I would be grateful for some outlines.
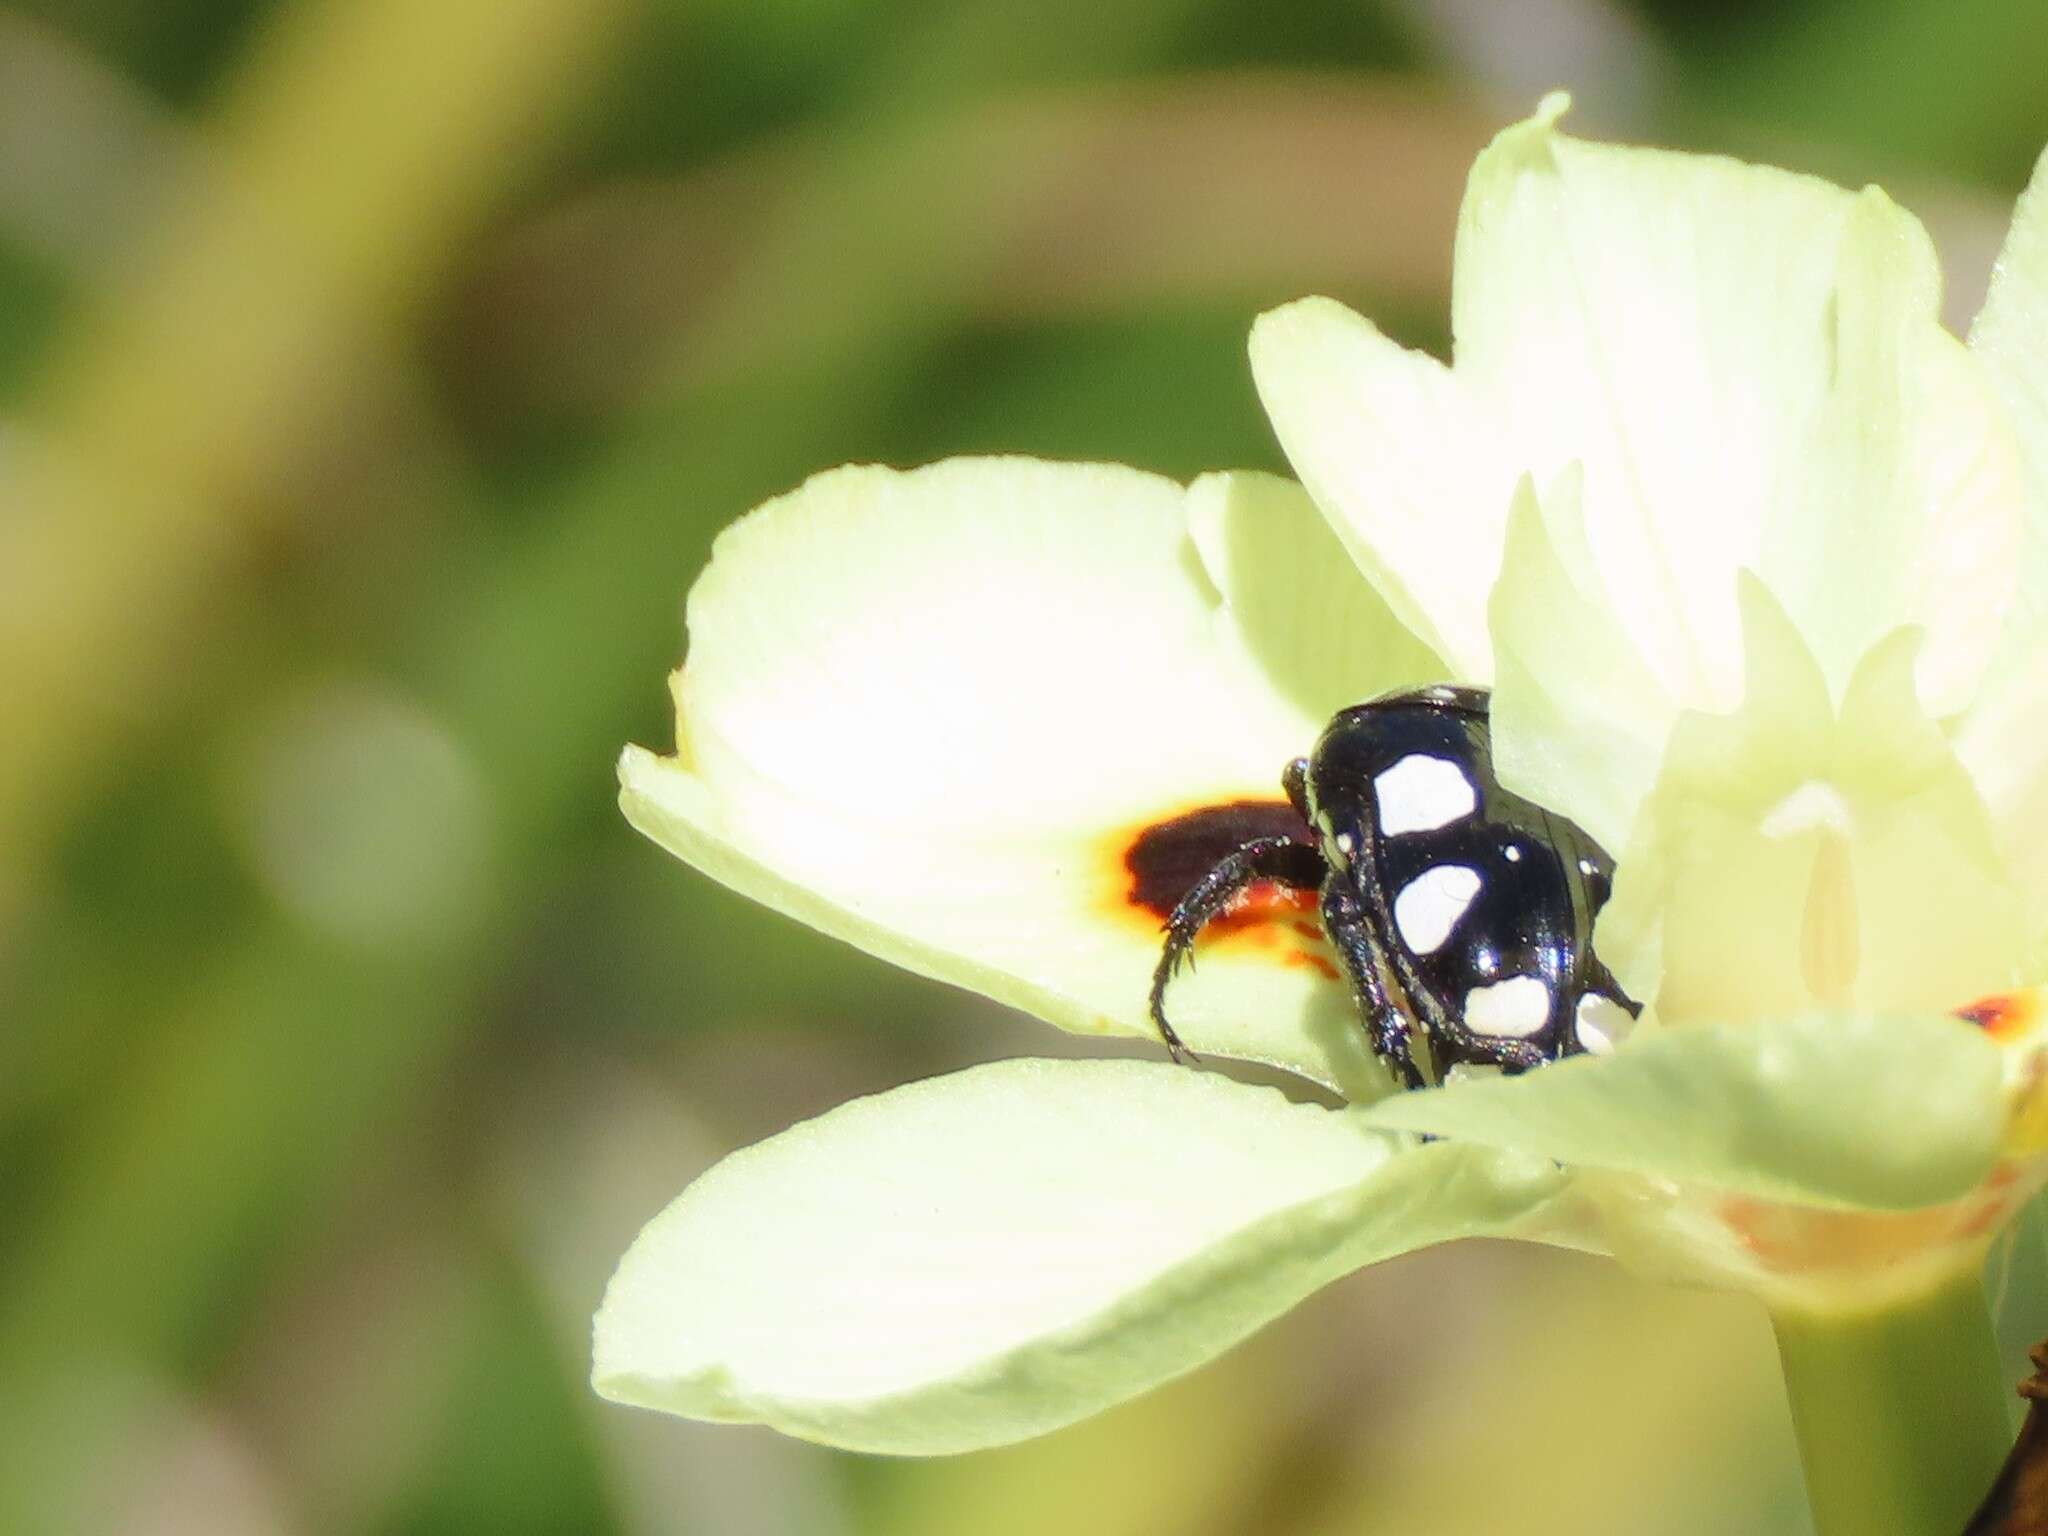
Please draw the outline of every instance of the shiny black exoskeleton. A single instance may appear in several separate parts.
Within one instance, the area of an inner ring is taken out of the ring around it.
[[[1338,713],[1307,756],[1287,766],[1282,781],[1308,832],[1252,839],[1226,856],[1185,893],[1172,911],[1151,997],[1153,1019],[1175,1055],[1185,1054],[1163,1011],[1166,987],[1203,927],[1259,882],[1319,891],[1322,924],[1348,975],[1373,1047],[1404,1086],[1419,1087],[1461,1064],[1494,1066],[1511,1073],[1579,1051],[1611,1049],[1639,1011],[1592,952],[1593,919],[1610,891],[1612,861],[1576,824],[1500,787],[1492,769],[1487,693],[1471,688],[1433,687],[1385,696]]]

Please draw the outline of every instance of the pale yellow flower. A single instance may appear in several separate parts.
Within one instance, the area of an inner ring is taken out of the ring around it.
[[[1921,226],[1884,197],[1720,159],[1584,144],[1560,134],[1560,99],[1498,139],[1474,169],[1457,247],[1452,363],[1405,351],[1328,299],[1262,317],[1251,342],[1257,384],[1302,484],[1237,473],[1180,485],[1120,467],[990,459],[826,473],[730,529],[691,596],[674,757],[628,749],[620,775],[633,824],[704,872],[836,936],[1083,1032],[1143,1034],[1159,921],[1132,863],[1146,831],[1205,805],[1276,802],[1278,774],[1340,706],[1432,679],[1491,685],[1496,759],[1506,783],[1585,826],[1618,860],[1597,946],[1649,1015],[1626,1049],[1509,1078],[1392,1096],[1310,921],[1286,910],[1205,945],[1173,1013],[1195,1050],[1282,1066],[1353,1101],[1337,1111],[1160,1062],[1005,1062],[854,1103],[727,1160],[653,1222],[623,1264],[597,1322],[597,1385],[620,1400],[889,1452],[960,1450],[1050,1429],[1190,1368],[1347,1269],[1463,1234],[1512,1235],[1614,1252],[1645,1271],[1754,1290],[1781,1316],[1886,1308],[1965,1275],[2042,1175],[2036,985],[2048,926],[2048,566],[2048,193],[2036,179],[1969,344],[1940,329],[1936,264]],[[2011,994],[1992,1030],[1951,1017],[1988,994]]]

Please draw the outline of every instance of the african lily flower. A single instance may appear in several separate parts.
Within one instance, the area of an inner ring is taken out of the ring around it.
[[[626,751],[622,803],[636,827],[715,878],[866,949],[1084,1032],[1142,1034],[1162,912],[1215,852],[1195,833],[1283,814],[1275,781],[1336,710],[1395,688],[1440,680],[1491,687],[1494,760],[1504,785],[1583,826],[1617,861],[1596,947],[1645,1016],[1621,1047],[1530,1072],[1393,1094],[1309,908],[1257,891],[1175,986],[1173,1022],[1195,1052],[1281,1066],[1349,1101],[1336,1109],[1165,1062],[1002,1062],[853,1103],[718,1164],[650,1225],[623,1262],[597,1321],[595,1382],[617,1400],[885,1452],[963,1451],[1053,1429],[1194,1367],[1340,1273],[1460,1235],[1510,1236],[1608,1252],[1647,1274],[1752,1291],[1774,1316],[1821,1531],[1954,1531],[1996,1469],[2006,1430],[1978,1276],[1988,1243],[2048,1175],[2035,999],[2048,931],[2048,665],[2037,640],[2048,576],[2048,169],[2037,174],[1968,344],[1940,328],[1937,267],[1921,226],[1884,197],[1724,160],[1584,144],[1559,133],[1560,97],[1491,145],[1473,171],[1456,247],[1453,364],[1401,349],[1338,304],[1310,299],[1261,318],[1250,346],[1257,385],[1300,480],[1213,474],[1184,487],[1127,468],[996,459],[826,473],[728,530],[691,595],[675,757]]]

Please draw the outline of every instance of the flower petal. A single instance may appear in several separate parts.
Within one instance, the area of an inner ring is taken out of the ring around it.
[[[1957,733],[1957,747],[1998,823],[2016,869],[2029,881],[2037,931],[2048,917],[2048,669],[2040,665],[2040,637],[2048,627],[2048,154],[2043,155],[2016,209],[2013,226],[1995,268],[1987,299],[1970,332],[1970,345],[2010,417],[2028,473],[2032,535],[2019,566],[2020,593],[2008,622],[2006,646],[1990,680]]]
[[[1497,668],[1490,716],[1495,768],[1500,778],[1536,803],[1562,810],[1607,850],[1625,849],[1641,797],[1654,781],[1676,706],[1603,599],[1583,546],[1579,474],[1568,470],[1541,502],[1525,479],[1510,517],[1505,557],[1488,606]]]
[[[1310,494],[1329,514],[1350,555],[1405,624],[1441,652],[1456,679],[1484,684],[1492,676],[1484,596],[1500,560],[1501,530],[1517,470],[1451,370],[1429,355],[1400,348],[1359,315],[1330,300],[1311,297],[1260,316],[1253,329],[1249,351],[1260,396],[1290,461]]]
[[[2007,1102],[2004,1053],[1978,1030],[1949,1016],[1814,1014],[1738,1024],[1699,1024],[1648,1031],[1610,1057],[1575,1057],[1515,1078],[1481,1078],[1390,1098],[1359,1112],[1368,1123],[1550,1156],[1578,1170],[1603,1169],[1798,1204],[1896,1210],[1932,1205],[1962,1196],[1987,1176],[2004,1147]]]
[[[1264,317],[1253,337],[1254,372],[1282,443],[1363,570],[1411,626],[1433,638],[1463,676],[1497,682],[1495,743],[1509,783],[1610,841],[1624,839],[1679,709],[1731,709],[1744,676],[1735,577],[1754,569],[1786,607],[1837,696],[1863,653],[1903,621],[1926,629],[1918,676],[1926,707],[1943,716],[1966,704],[1995,653],[2014,589],[2021,535],[2018,460],[2008,425],[1977,363],[1940,325],[1935,255],[1922,227],[1875,190],[1856,195],[1807,177],[1714,157],[1584,143],[1556,131],[1564,97],[1499,136],[1474,167],[1460,221],[1453,297],[1454,366],[1402,351],[1328,301],[1307,301]],[[1555,557],[1533,573],[1501,559],[1515,484],[1532,480]],[[1496,570],[1512,591],[1488,641],[1487,578]]]
[[[1305,718],[1323,724],[1339,709],[1393,688],[1445,681],[1451,675],[1445,662],[1403,625],[1347,560],[1333,530],[1298,484],[1275,476],[1244,472],[1205,475],[1187,492],[1190,529],[1206,571],[1224,596],[1228,636],[1272,687],[1284,694]]]
[[[1918,703],[1915,673],[1919,634],[1903,629],[1868,651],[1851,678],[1839,709],[1831,705],[1819,664],[1760,582],[1742,582],[1749,679],[1742,709],[1722,717],[1688,712],[1677,724],[1657,782],[1619,865],[1614,893],[1597,930],[1600,952],[1624,985],[1669,1024],[1743,1020],[1831,1007],[1938,1011],[2021,981],[2028,936],[2018,893],[1996,849],[1982,804],[1944,736]]]
[[[2014,422],[2036,486],[2048,493],[2048,152],[2037,162],[2030,185],[2017,204],[2012,229],[1996,264],[1986,301],[1970,330],[1971,351],[1980,359]],[[2048,510],[2037,503],[2037,515]]]
[[[1732,700],[1740,669],[1732,575],[1761,546],[1765,511],[1830,382],[1831,348],[1825,323],[1851,196],[1814,179],[1712,157],[1582,143],[1554,130],[1566,101],[1553,96],[1532,120],[1503,132],[1475,164],[1459,226],[1454,293],[1455,370],[1503,434],[1516,464],[1546,487],[1574,460],[1582,464],[1585,529],[1599,584],[1648,664],[1674,698],[1696,703]]]
[[[647,1227],[619,1267],[596,1321],[594,1384],[612,1399],[700,1418],[764,1423],[799,1436],[878,1453],[927,1454],[969,1450],[1040,1434],[1122,1400],[1207,1360],[1333,1278],[1383,1257],[1455,1237],[1518,1231],[1539,1222],[1564,1181],[1550,1162],[1448,1144],[1419,1147],[1362,1128],[1352,1114],[1289,1103],[1275,1092],[1157,1063],[1016,1061],[987,1066],[855,1102],[725,1160]]]
[[[908,473],[861,467],[820,476],[727,531],[690,599],[690,657],[676,680],[679,755],[667,760],[630,748],[621,762],[622,805],[639,829],[721,881],[881,956],[1025,1008],[1069,1029],[1151,1034],[1145,1006],[1172,880],[1139,877],[1134,844],[1185,812],[1252,801],[1259,826],[1291,823],[1277,780],[1342,703],[1432,674],[1436,665],[1346,568],[1332,536],[1300,490],[1267,477],[1211,476],[1190,489],[1123,467],[961,459]],[[1174,1024],[1194,1049],[1270,1061],[1365,1096],[1385,1089],[1307,906],[1275,900],[1204,945],[1168,998]],[[1181,888],[1227,848],[1235,823],[1202,824],[1207,840],[1171,830]]]
[[[1832,708],[1820,670],[1784,612],[1753,578],[1741,584],[1747,675],[1742,708],[1728,715],[1681,715],[1660,764],[1658,784],[1621,847],[1614,892],[1595,930],[1598,951],[1626,989],[1663,1016],[1683,1022],[1720,1017],[1747,1019],[1814,1006],[1806,984],[1806,912],[1815,892],[1817,846],[1831,829],[1823,822],[1790,836],[1764,826],[1772,812],[1806,784],[1825,781]]]
[[[1917,623],[1926,633],[1915,671],[1920,698],[1931,715],[1952,716],[1971,700],[1998,646],[2016,586],[2026,501],[2017,443],[1981,367],[1939,321],[1940,273],[1925,229],[1873,187],[1857,197],[1844,230],[1828,322],[1834,377],[1782,474],[1754,567],[1795,620],[1838,698],[1857,664],[1877,640],[1903,622]]]

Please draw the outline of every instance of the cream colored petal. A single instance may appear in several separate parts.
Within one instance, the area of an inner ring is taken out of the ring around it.
[[[1211,477],[1192,490],[1126,468],[965,459],[910,472],[855,468],[821,476],[727,531],[689,601],[690,657],[676,681],[679,753],[669,760],[632,748],[621,762],[622,803],[636,827],[719,880],[881,956],[1026,1008],[1068,1029],[1151,1034],[1145,1004],[1161,941],[1159,905],[1134,902],[1133,843],[1150,828],[1206,807],[1255,801],[1264,827],[1288,821],[1278,777],[1342,702],[1414,679],[1427,660],[1359,581],[1331,578],[1336,545],[1298,489],[1263,477]],[[1206,941],[1168,996],[1170,1017],[1194,1049],[1270,1061],[1366,1095],[1383,1090],[1306,896]],[[1352,638],[1320,645],[1286,592],[1300,590],[1317,620]]]
[[[1935,255],[1920,225],[1875,191],[1854,195],[1810,178],[1718,158],[1582,143],[1556,132],[1556,100],[1533,120],[1503,133],[1475,167],[1460,227],[1455,288],[1456,377],[1522,469],[1547,489],[1570,464],[1581,465],[1588,598],[1605,601],[1666,693],[1687,707],[1726,709],[1739,697],[1741,650],[1734,584],[1738,570],[1755,569],[1789,609],[1837,693],[1868,646],[1903,621],[1927,630],[1921,678],[1928,707],[1948,714],[1968,699],[1992,652],[2012,589],[2020,534],[2014,444],[1976,363],[1939,326]]]
[[[1970,331],[1970,349],[1983,363],[2015,425],[2037,487],[2048,491],[2048,152],[2036,164],[2031,183],[2019,201],[2008,239],[1997,261],[1987,299]],[[2036,517],[2048,515],[2037,500]]]
[[[2003,1151],[2008,1101],[2001,1050],[1972,1025],[1943,1016],[1810,1014],[1651,1031],[1611,1056],[1574,1058],[1513,1078],[1480,1079],[1388,1098],[1361,1113],[1368,1124],[1422,1132],[1555,1158],[1577,1173],[1612,1173],[1808,1206],[1900,1210],[1955,1199],[1982,1183]]]
[[[2044,664],[2043,635],[2048,633],[2048,155],[2043,155],[2016,210],[2013,226],[1996,266],[1987,300],[1970,333],[1970,351],[1981,363],[2012,422],[2028,475],[2029,540],[2017,564],[2021,591],[2008,622],[2004,646],[1992,677],[1957,733],[1957,749],[1987,801],[2014,865],[2027,883],[2037,932],[2048,927],[2048,664]],[[1953,600],[1967,603],[1971,596],[1958,590]]]
[[[1845,231],[1829,319],[1835,378],[1784,472],[1755,568],[1796,621],[1837,696],[1870,646],[1901,623],[1919,624],[1925,636],[1917,665],[1920,699],[1935,717],[1952,716],[1971,701],[1995,652],[2017,588],[2027,498],[2015,439],[1979,362],[1938,323],[1940,275],[1931,243],[1918,223],[1873,188],[1858,197]]]
[[[1492,422],[1472,407],[1462,382],[1435,358],[1396,346],[1364,319],[1329,299],[1311,298],[1262,315],[1251,333],[1250,356],[1263,403],[1303,485],[1329,515],[1348,551],[1405,625],[1434,645],[1460,680],[1484,683],[1492,673],[1485,615],[1486,593],[1498,568],[1507,508],[1517,470],[1501,450]]]
[[[1831,360],[1826,318],[1850,196],[1813,179],[1718,158],[1582,143],[1555,132],[1565,102],[1552,97],[1534,119],[1504,132],[1475,165],[1459,227],[1454,292],[1455,366],[1540,487],[1580,462],[1587,538],[1600,589],[1667,692],[1688,702],[1731,702],[1741,666],[1732,574],[1754,559],[1781,474],[1829,386]]]
[[[1424,1145],[1365,1129],[1351,1115],[1288,1102],[1275,1092],[1157,1063],[1016,1061],[986,1066],[851,1103],[719,1163],[649,1225],[620,1265],[596,1320],[593,1381],[607,1397],[699,1419],[761,1423],[826,1443],[891,1454],[942,1454],[1015,1441],[1096,1412],[1206,1361],[1327,1282],[1367,1263],[1455,1237],[1536,1233],[1566,1182],[1553,1162],[1474,1146]]]
[[[1866,653],[1838,711],[1830,705],[1818,664],[1761,585],[1743,586],[1750,682],[1743,707],[1729,716],[1681,716],[1660,775],[1617,872],[1615,892],[1597,930],[1600,953],[1624,983],[1667,1023],[1754,1018],[1847,1007],[1869,1012],[1949,1009],[2022,980],[2028,944],[2023,904],[1997,849],[1981,802],[1942,734],[1919,707],[1914,691],[1918,634],[1902,630]]]
[[[1226,643],[1242,650],[1254,669],[1311,720],[1325,720],[1342,708],[1394,688],[1446,681],[1449,666],[1399,621],[1353,567],[1335,533],[1298,484],[1275,476],[1243,472],[1202,475],[1187,493],[1190,530],[1206,571],[1225,599],[1218,618]]]
[[[1840,701],[1863,657],[1903,623],[1920,627],[1919,704],[1939,718],[1962,709],[1991,669],[2015,603],[2025,501],[2014,434],[1978,362],[1938,324],[1939,270],[1922,227],[1875,190],[1853,195],[1806,178],[1717,159],[1580,143],[1555,132],[1556,101],[1533,121],[1505,132],[1475,168],[1459,244],[1456,372],[1529,470],[1542,501],[1521,515],[1493,602],[1495,752],[1506,782],[1575,819],[1615,854],[1627,849],[1682,710],[1726,713],[1744,697],[1738,585],[1744,570],[1759,575],[1818,671],[1820,693]],[[1758,901],[1804,902],[1784,890],[1807,866],[1797,840],[1758,850],[1751,875],[1726,861],[1729,878],[1758,881]],[[1615,942],[1655,972],[1662,941],[1641,927],[1644,871],[1624,871]],[[1717,910],[1736,900],[1702,867],[1673,897]],[[1696,806],[1705,826],[1718,814],[1711,793]]]
[[[1498,672],[1492,707],[1494,763],[1501,779],[1520,793],[1571,818],[1607,850],[1625,849],[1642,796],[1653,782],[1678,707],[1598,593],[1583,547],[1578,474],[1568,470],[1542,503],[1525,480],[1510,521],[1506,554],[1489,606]]]

